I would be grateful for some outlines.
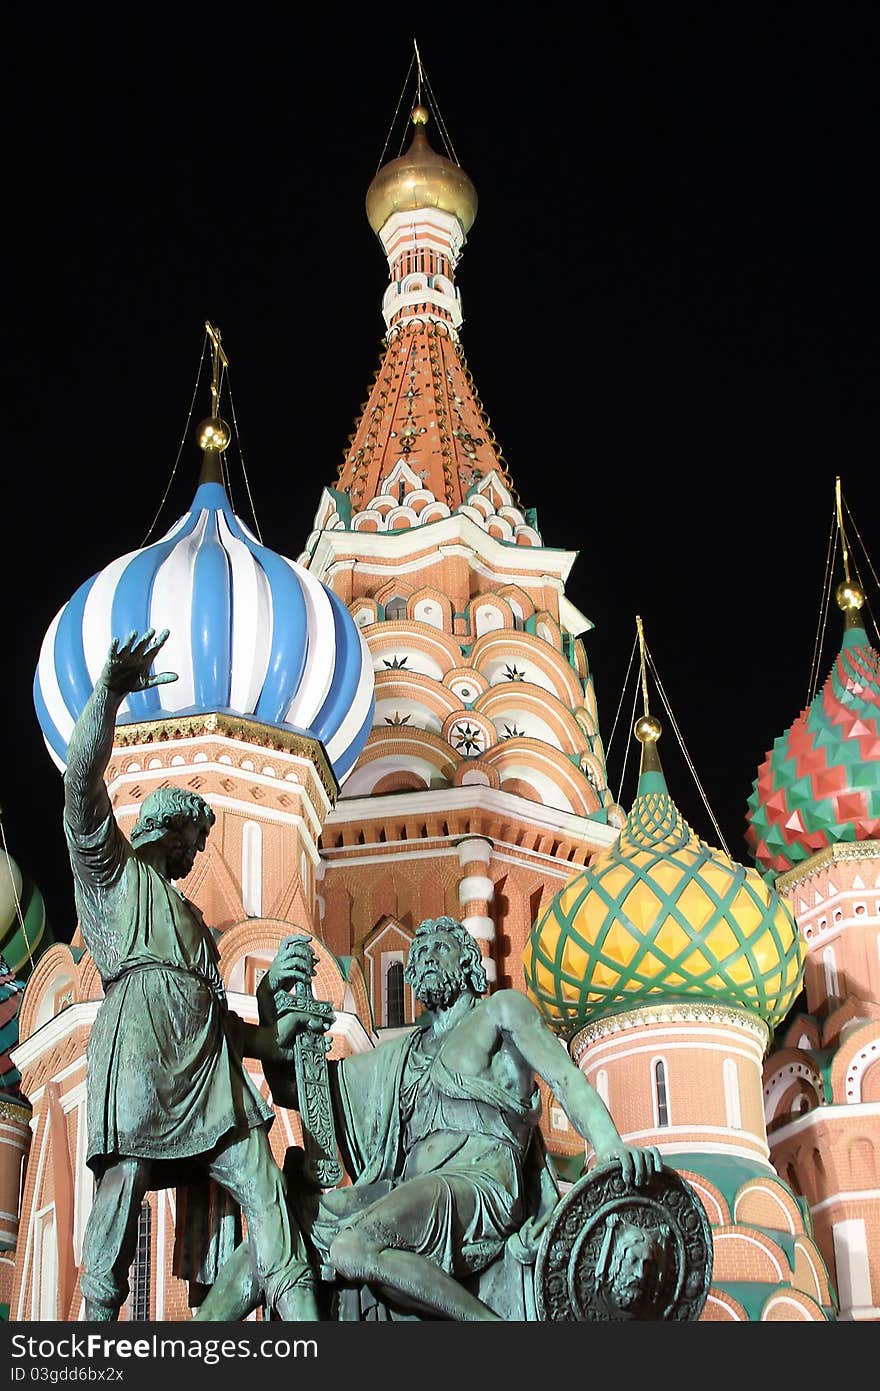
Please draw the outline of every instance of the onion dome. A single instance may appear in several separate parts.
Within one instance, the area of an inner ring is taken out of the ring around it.
[[[0,954],[0,1094],[16,1096],[20,1089],[21,1075],[9,1056],[18,1043],[18,1013],[25,987],[25,983],[17,979],[4,958]]]
[[[859,586],[846,582],[838,587],[837,600],[845,615],[846,627],[840,652],[820,692],[775,744],[760,767],[748,804],[746,839],[755,860],[765,870],[780,874],[835,843],[880,838],[880,655],[869,643],[860,612],[865,599]]]
[[[34,683],[36,713],[52,758],[63,769],[70,734],[104,664],[112,638],[151,628],[171,630],[161,655],[162,669],[176,672],[179,680],[129,695],[119,709],[118,724],[213,712],[228,713],[306,735],[321,742],[339,784],[350,773],[371,729],[374,700],[372,663],[364,640],[342,601],[303,567],[261,544],[236,514],[219,479],[218,456],[228,440],[209,438],[211,427],[227,429],[220,419],[204,422],[200,437],[207,462],[190,508],[158,542],[126,554],[84,582],[54,618],[43,641]]]
[[[803,948],[793,917],[784,903],[754,869],[744,867],[701,841],[686,823],[669,795],[654,745],[660,733],[659,721],[646,715],[637,722],[636,734],[643,744],[642,768],[635,802],[617,841],[559,891],[532,930],[522,957],[527,990],[552,1028],[569,1035],[595,1019],[661,1002],[701,1000],[744,1009],[760,1016],[771,1028],[785,1016],[801,985]]]
[[[369,186],[366,197],[366,213],[371,226],[377,234],[393,213],[435,207],[456,217],[467,235],[475,220],[477,208],[477,193],[470,179],[460,166],[434,151],[429,143],[424,128],[429,116],[424,106],[416,105],[412,111],[413,135],[408,151],[381,168]]]
[[[5,853],[0,856],[0,949],[7,969],[15,973],[26,967],[29,971],[33,963],[53,940],[41,892],[30,877],[23,874],[15,860]]]

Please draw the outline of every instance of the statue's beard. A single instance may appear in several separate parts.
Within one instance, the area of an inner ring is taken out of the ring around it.
[[[644,1291],[639,1281],[634,1279],[629,1279],[622,1282],[617,1282],[614,1286],[614,1294],[618,1306],[624,1310],[630,1310],[637,1306],[642,1299]]]
[[[413,987],[417,999],[428,1009],[446,1008],[457,1000],[467,986],[466,978],[460,967],[446,968],[432,963],[422,963],[414,974]]]

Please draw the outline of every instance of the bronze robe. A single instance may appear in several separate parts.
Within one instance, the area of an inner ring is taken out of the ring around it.
[[[110,814],[94,831],[78,834],[64,824],[75,883],[75,901],[84,938],[100,972],[106,992],[88,1043],[88,1162],[93,1169],[117,1155],[176,1161],[203,1156],[224,1139],[243,1135],[254,1126],[269,1125],[275,1117],[248,1077],[235,1044],[214,940],[198,909],[155,869],[139,861]]]

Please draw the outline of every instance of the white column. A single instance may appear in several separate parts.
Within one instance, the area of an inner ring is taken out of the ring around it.
[[[496,938],[496,929],[490,911],[494,896],[494,884],[487,872],[491,859],[492,841],[483,836],[468,836],[456,843],[462,877],[459,883],[460,920],[479,944],[488,981],[492,985],[497,979],[497,967],[491,952],[491,944]]]

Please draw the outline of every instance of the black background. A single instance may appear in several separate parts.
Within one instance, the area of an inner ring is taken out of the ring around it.
[[[566,592],[596,625],[587,642],[607,742],[634,640],[637,611],[686,744],[735,859],[745,859],[744,810],[759,761],[806,701],[837,475],[876,569],[880,564],[876,507],[880,413],[877,256],[878,32],[869,10],[793,6],[638,7],[617,4],[531,12],[530,28],[510,10],[312,16],[275,6],[192,13],[157,7],[60,16],[52,9],[4,19],[5,234],[5,615],[0,795],[9,850],[42,888],[56,935],[69,938],[75,921],[61,827],[61,783],[32,713],[31,684],[42,637],[54,614],[85,577],[141,544],[166,490],[189,410],[207,317],[222,329],[247,473],[264,541],[294,559],[302,550],[324,484],[332,483],[380,352],[385,264],[362,211],[411,57],[412,28],[458,157],[479,190],[479,213],[459,268],[466,355],[524,506],[536,506],[545,544],[580,551]],[[672,794],[699,834],[718,842],[667,720],[661,752]],[[188,507],[200,465],[191,431],[153,540]],[[618,791],[633,685],[609,757],[609,782]],[[235,509],[252,520],[236,449],[230,453]],[[832,607],[821,668],[825,676],[842,628]],[[210,411],[204,375],[191,426]],[[635,758],[631,753],[622,801],[633,797]],[[875,614],[878,592],[859,556]],[[400,118],[386,156],[400,150]]]

